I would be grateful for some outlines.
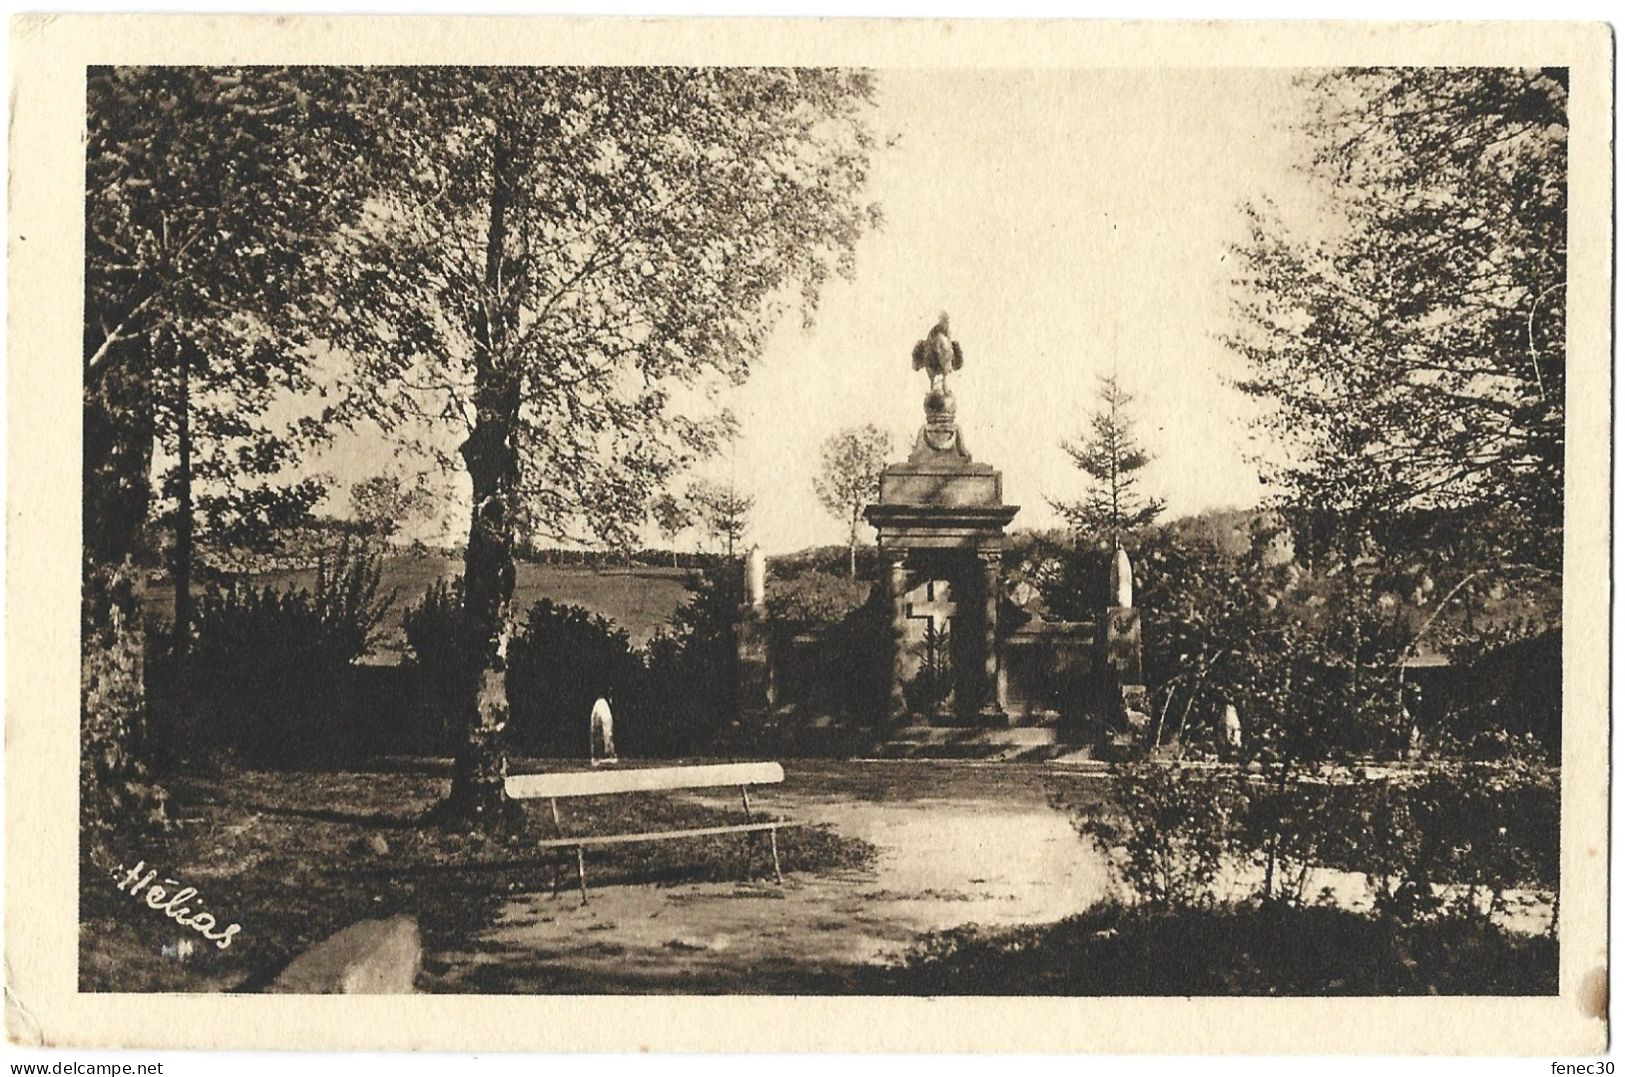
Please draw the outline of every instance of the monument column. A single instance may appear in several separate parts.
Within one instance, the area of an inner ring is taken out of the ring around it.
[[[998,632],[998,606],[1001,593],[1002,559],[1000,550],[978,550],[978,556],[982,564],[983,606],[983,672],[979,713],[984,720],[1001,721],[1005,719],[998,693],[999,655]]]
[[[907,628],[907,592],[906,551],[893,549],[882,549],[881,554],[885,567],[885,577],[890,606],[890,668],[885,714],[888,725],[900,724],[906,718],[907,708],[903,685],[906,674]]]

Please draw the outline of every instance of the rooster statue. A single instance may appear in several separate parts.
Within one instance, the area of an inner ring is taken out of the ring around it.
[[[946,377],[949,372],[959,370],[964,363],[960,345],[950,337],[948,314],[942,312],[938,321],[925,338],[917,343],[913,351],[913,370],[925,369],[929,374],[931,392],[946,394]]]

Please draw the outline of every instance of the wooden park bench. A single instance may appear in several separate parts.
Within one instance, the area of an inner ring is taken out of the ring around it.
[[[698,827],[659,831],[597,835],[563,836],[539,841],[539,849],[575,849],[582,905],[586,905],[585,848],[737,833],[746,835],[746,875],[750,871],[751,835],[764,831],[769,835],[775,879],[781,884],[783,880],[777,841],[777,830],[803,824],[784,820],[757,821],[751,813],[750,786],[782,783],[785,774],[780,763],[771,762],[704,765],[576,771],[510,776],[506,782],[506,792],[513,799],[548,799],[555,825],[565,834],[558,801],[565,798],[729,786],[739,786],[746,821],[742,824]]]

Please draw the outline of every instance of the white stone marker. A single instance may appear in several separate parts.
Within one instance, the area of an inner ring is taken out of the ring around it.
[[[753,544],[747,556],[747,571],[746,578],[748,603],[751,608],[758,611],[765,608],[765,579],[766,571],[765,558],[759,546]]]
[[[596,700],[591,712],[591,742],[590,749],[593,765],[617,763],[613,737],[613,718],[608,700],[601,697]]]
[[[1111,570],[1110,587],[1113,606],[1117,608],[1133,608],[1133,579],[1131,565],[1126,551],[1120,545],[1115,551]]]

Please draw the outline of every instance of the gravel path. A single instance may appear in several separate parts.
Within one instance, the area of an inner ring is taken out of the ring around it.
[[[925,932],[971,923],[1002,926],[1056,920],[1085,908],[1110,886],[1105,863],[1048,802],[1043,768],[1000,764],[879,762],[788,763],[786,785],[752,798],[765,810],[833,825],[843,833],[868,840],[881,850],[872,869],[788,875],[782,887],[766,882],[593,888],[588,906],[580,908],[573,893],[527,894],[506,903],[492,926],[455,951],[430,955],[429,967],[448,970],[428,978],[428,990],[517,992],[824,992],[846,990],[859,967],[898,958]]]

